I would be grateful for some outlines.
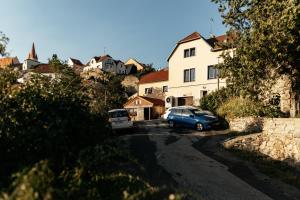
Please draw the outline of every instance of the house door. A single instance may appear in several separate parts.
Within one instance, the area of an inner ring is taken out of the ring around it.
[[[204,90],[200,90],[200,99],[208,94],[208,91]]]
[[[148,108],[144,108],[144,120],[150,120],[151,116],[151,108],[150,107]]]
[[[193,97],[191,96],[189,97],[179,97],[178,100],[178,106],[183,106],[187,105],[192,106],[193,104]]]

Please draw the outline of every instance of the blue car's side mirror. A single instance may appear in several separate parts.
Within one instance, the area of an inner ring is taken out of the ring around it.
[[[190,115],[191,118],[194,118],[194,115]]]

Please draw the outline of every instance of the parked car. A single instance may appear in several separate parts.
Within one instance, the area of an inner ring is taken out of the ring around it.
[[[196,107],[190,106],[175,106],[177,107],[172,107],[167,109],[162,117],[163,117],[163,119],[167,120],[169,115],[173,109],[177,109],[181,108],[185,109],[183,108],[189,108],[196,109]]]
[[[194,128],[199,131],[206,130],[219,126],[219,122],[218,118],[210,113],[194,108],[190,107],[184,108],[180,108],[176,107],[172,109],[167,118],[169,125],[169,127],[173,128],[177,125],[181,125],[187,127]]]
[[[126,109],[114,109],[109,111],[109,121],[111,125],[112,129],[120,129],[131,128],[133,126],[133,122],[132,122]]]

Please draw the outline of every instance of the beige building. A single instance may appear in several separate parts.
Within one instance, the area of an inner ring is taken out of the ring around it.
[[[138,95],[140,96],[144,96],[158,99],[165,100],[166,95],[168,91],[169,79],[169,72],[164,70],[160,70],[162,71],[152,72],[147,74],[141,77],[139,83]]]
[[[124,108],[128,110],[131,118],[134,121],[148,120],[160,118],[159,117],[164,113],[165,109],[164,100],[147,97],[137,96],[128,101],[124,106]]]
[[[124,64],[128,66],[130,65],[134,65],[136,67],[137,71],[140,71],[144,69],[145,65],[146,64],[141,63],[136,60],[132,58],[131,58]]]
[[[226,42],[227,37],[223,35],[214,38],[206,39],[196,32],[195,32],[176,43],[176,45],[168,59],[169,66],[169,77],[166,107],[178,106],[181,105],[199,105],[199,100],[207,94],[222,87],[226,86],[225,80],[218,78],[218,70],[213,66],[222,61],[220,57],[223,51],[218,44],[221,42]]]
[[[132,119],[135,120],[146,120],[159,118],[163,114],[165,110],[165,99],[168,88],[168,71],[164,70],[160,70],[162,71],[152,72],[147,74],[141,77],[138,83],[138,92],[137,96],[130,98],[124,106],[124,108],[128,110]]]

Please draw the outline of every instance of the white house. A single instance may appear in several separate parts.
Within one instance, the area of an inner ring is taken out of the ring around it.
[[[84,67],[83,71],[87,71],[96,69],[100,69],[106,72],[109,72],[119,74],[127,74],[126,66],[125,65],[122,61],[118,60],[114,60],[110,55],[102,55],[104,56],[94,57],[87,63],[86,67]]]
[[[220,42],[226,42],[228,38],[224,35],[207,39],[201,36],[198,32],[195,32],[179,41],[176,45],[168,59],[169,66],[169,77],[167,97],[168,103],[166,100],[166,107],[185,105],[199,105],[199,100],[207,94],[222,87],[226,86],[225,80],[218,78],[218,70],[213,66],[222,61],[220,56],[224,50],[219,46]],[[233,52],[232,50],[228,50],[229,52]]]

